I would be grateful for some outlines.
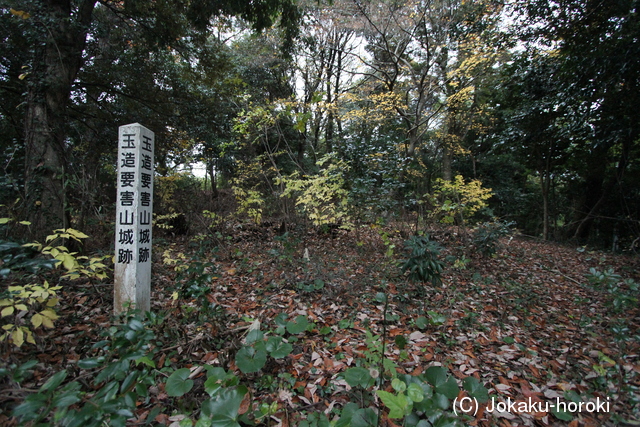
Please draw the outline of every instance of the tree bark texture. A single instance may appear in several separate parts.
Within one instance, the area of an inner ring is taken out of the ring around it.
[[[46,39],[39,45],[34,48],[33,69],[33,80],[27,96],[27,109],[25,117],[25,185],[27,214],[32,224],[32,230],[39,239],[53,229],[69,227],[68,216],[65,207],[66,201],[64,175],[68,167],[66,156],[66,135],[67,111],[73,83],[82,64],[82,53],[85,46],[86,37],[96,0],[86,0],[81,2],[77,10],[73,10],[70,0],[51,0],[41,2],[38,14],[32,18],[45,28]]]

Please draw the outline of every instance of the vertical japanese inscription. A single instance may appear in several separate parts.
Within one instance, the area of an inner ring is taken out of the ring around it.
[[[122,313],[128,304],[144,311],[150,310],[151,247],[152,239],[152,212],[154,163],[153,165],[154,133],[136,123],[119,127],[118,152],[118,182],[115,243],[115,260],[114,307],[116,314]]]

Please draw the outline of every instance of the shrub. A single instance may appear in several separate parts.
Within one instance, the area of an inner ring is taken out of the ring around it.
[[[82,277],[101,280],[107,277],[107,267],[104,263],[109,256],[89,258],[85,256],[77,256],[77,252],[70,252],[63,242],[70,239],[79,242],[88,236],[79,231],[70,228],[57,230],[46,238],[47,246],[36,242],[22,245],[12,242],[1,242],[0,251],[4,263],[0,276],[7,277],[14,271],[21,270],[32,273],[36,273],[43,268],[63,267],[66,271],[64,278],[75,279]],[[10,286],[0,296],[0,316],[3,331],[0,337],[0,342],[9,341],[19,348],[25,343],[35,344],[33,330],[43,327],[53,328],[53,323],[58,317],[54,309],[59,302],[56,292],[61,286],[51,286],[46,280],[41,284],[29,284],[22,286]],[[38,252],[52,258],[46,259],[36,256]]]
[[[473,180],[466,183],[461,175],[457,175],[451,182],[440,179],[436,180],[434,193],[431,199],[436,208],[436,214],[441,222],[448,224],[458,223],[458,225],[464,225],[468,219],[482,209],[488,206],[486,200],[492,197],[491,189],[482,187],[482,183],[478,180]]]
[[[414,236],[405,242],[405,249],[409,255],[407,259],[402,262],[401,268],[404,273],[408,273],[409,280],[424,282],[430,281],[435,286],[442,284],[441,275],[444,268],[444,263],[437,258],[440,253],[440,246],[427,236]]]
[[[123,325],[113,326],[103,333],[106,339],[95,344],[96,356],[80,360],[77,365],[81,370],[90,371],[93,380],[90,386],[79,379],[68,381],[69,371],[65,369],[58,372],[49,378],[36,392],[26,397],[24,401],[14,409],[13,413],[23,425],[30,423],[36,425],[44,420],[55,420],[55,425],[76,426],[127,426],[127,420],[133,417],[137,402],[146,399],[149,394],[149,387],[155,384],[155,374],[152,341],[155,335],[147,327],[147,322],[138,315],[127,316]]]
[[[473,234],[473,243],[476,249],[482,256],[489,257],[493,256],[499,250],[499,239],[504,236],[508,235],[510,232],[510,227],[512,223],[504,223],[497,221],[495,222],[485,222],[476,228]]]
[[[59,303],[56,292],[62,287],[58,286],[50,287],[46,280],[43,285],[31,284],[23,286],[9,286],[0,302],[2,322],[8,322],[2,325],[3,332],[0,336],[0,343],[9,340],[16,346],[21,347],[26,342],[35,344],[32,330],[42,327],[53,328],[53,323],[58,317],[53,307]]]
[[[282,197],[294,198],[296,206],[302,214],[316,226],[327,226],[336,225],[347,228],[350,221],[348,214],[348,192],[345,188],[344,172],[348,170],[347,164],[342,160],[335,160],[329,154],[317,161],[317,166],[322,168],[318,174],[307,176],[302,176],[297,172],[292,173],[289,177],[283,177],[275,180],[276,185],[284,184],[285,188]]]

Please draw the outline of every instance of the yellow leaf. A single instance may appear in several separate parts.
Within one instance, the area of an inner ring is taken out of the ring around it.
[[[28,307],[24,304],[16,304],[15,307],[18,310],[23,311],[27,311],[28,309]]]
[[[9,316],[14,313],[14,308],[13,306],[9,306],[7,307],[6,307],[1,311],[0,316],[3,317]]]
[[[14,346],[15,344],[18,348],[22,346],[24,342],[24,334],[23,330],[19,328],[14,331],[11,335]]]
[[[17,296],[22,297],[23,297],[25,293],[25,287],[19,286],[9,286],[7,290],[12,293],[16,293],[20,294]]]
[[[31,15],[28,12],[16,10],[12,8],[10,9],[10,13],[21,18],[26,20],[26,19],[30,18]]]
[[[88,238],[89,236],[77,230],[70,228],[66,230],[66,231],[74,237],[85,239],[83,238]]]
[[[6,224],[11,221],[11,218],[6,218],[6,217],[4,218],[0,218],[0,224]]]
[[[6,331],[10,331],[9,330],[13,329],[14,325],[12,324],[6,324],[8,325],[3,325],[2,328],[3,329]]]
[[[57,298],[51,298],[47,301],[46,306],[48,307],[52,307],[58,304],[59,303],[59,299]]]
[[[41,326],[43,322],[43,316],[40,314],[37,313],[33,315],[31,319],[31,322],[35,329]]]
[[[69,255],[65,255],[64,259],[63,260],[63,266],[69,271],[71,271],[75,269],[75,260],[73,256]]]
[[[31,225],[31,222],[29,221],[20,221],[19,224],[24,225]]]
[[[52,320],[57,320],[59,317],[54,310],[48,308],[41,311],[40,314]]]
[[[49,328],[53,328],[54,326],[52,321],[46,317],[43,316],[42,319],[42,323],[44,327]]]
[[[33,344],[35,345],[36,343],[34,339],[33,335],[31,331],[27,329],[26,331],[27,337],[26,341],[29,343]]]
[[[173,292],[172,297],[172,298],[174,301],[178,299],[179,295],[178,292]]]
[[[0,300],[0,307],[8,306],[13,304],[12,301],[11,301],[7,299],[2,299],[4,300]]]

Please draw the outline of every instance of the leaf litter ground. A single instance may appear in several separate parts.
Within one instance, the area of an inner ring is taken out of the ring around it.
[[[461,240],[452,231],[435,233],[450,261],[439,289],[408,283],[396,267],[403,241],[400,231],[390,230],[396,253],[390,258],[377,230],[369,229],[357,233],[339,233],[333,238],[312,233],[299,237],[276,238],[271,232],[241,231],[198,257],[216,266],[210,293],[197,299],[176,301],[172,296],[177,284],[174,269],[162,263],[162,252],[169,248],[173,254],[190,250],[186,241],[155,249],[152,310],[167,313],[176,333],[172,342],[158,352],[158,366],[170,364],[177,368],[209,364],[237,370],[233,357],[252,322],[260,321],[264,330],[274,327],[274,319],[283,312],[291,319],[303,314],[314,324],[313,329],[291,339],[295,349],[286,359],[269,362],[259,374],[242,375],[243,383],[249,386],[255,401],[277,402],[280,409],[270,421],[272,425],[295,425],[306,413],[331,410],[359,398],[339,374],[349,367],[359,365],[374,368],[376,339],[386,330],[386,357],[396,363],[400,373],[419,374],[434,364],[444,366],[458,379],[473,375],[482,382],[496,401],[556,402],[577,395],[610,400],[609,412],[576,412],[571,421],[561,421],[548,412],[489,411],[482,404],[469,424],[479,426],[614,425],[610,418],[615,412],[627,419],[638,419],[637,395],[623,391],[615,372],[626,373],[636,391],[640,374],[640,345],[637,339],[627,340],[623,349],[611,327],[622,318],[629,337],[638,337],[639,307],[613,314],[609,294],[589,286],[586,277],[590,269],[612,269],[624,277],[638,279],[640,260],[636,257],[595,252],[522,238],[506,239],[496,257],[482,258],[461,247]],[[111,326],[112,286],[67,284],[56,329],[41,337],[38,351],[24,347],[9,356],[22,362],[36,357],[42,367],[31,380],[34,390],[51,374],[82,359],[100,331]],[[221,310],[216,317],[201,324],[193,314],[205,303],[215,303]],[[170,399],[160,383],[154,391],[155,405],[185,406]],[[381,291],[390,296],[387,314],[374,296]],[[166,411],[154,420],[168,425],[174,421]],[[0,414],[0,423],[10,425],[16,422],[6,414]],[[19,395],[6,390],[0,392],[7,399],[19,400]],[[150,410],[141,406],[137,419],[142,422]],[[453,259],[463,259],[453,269]]]

